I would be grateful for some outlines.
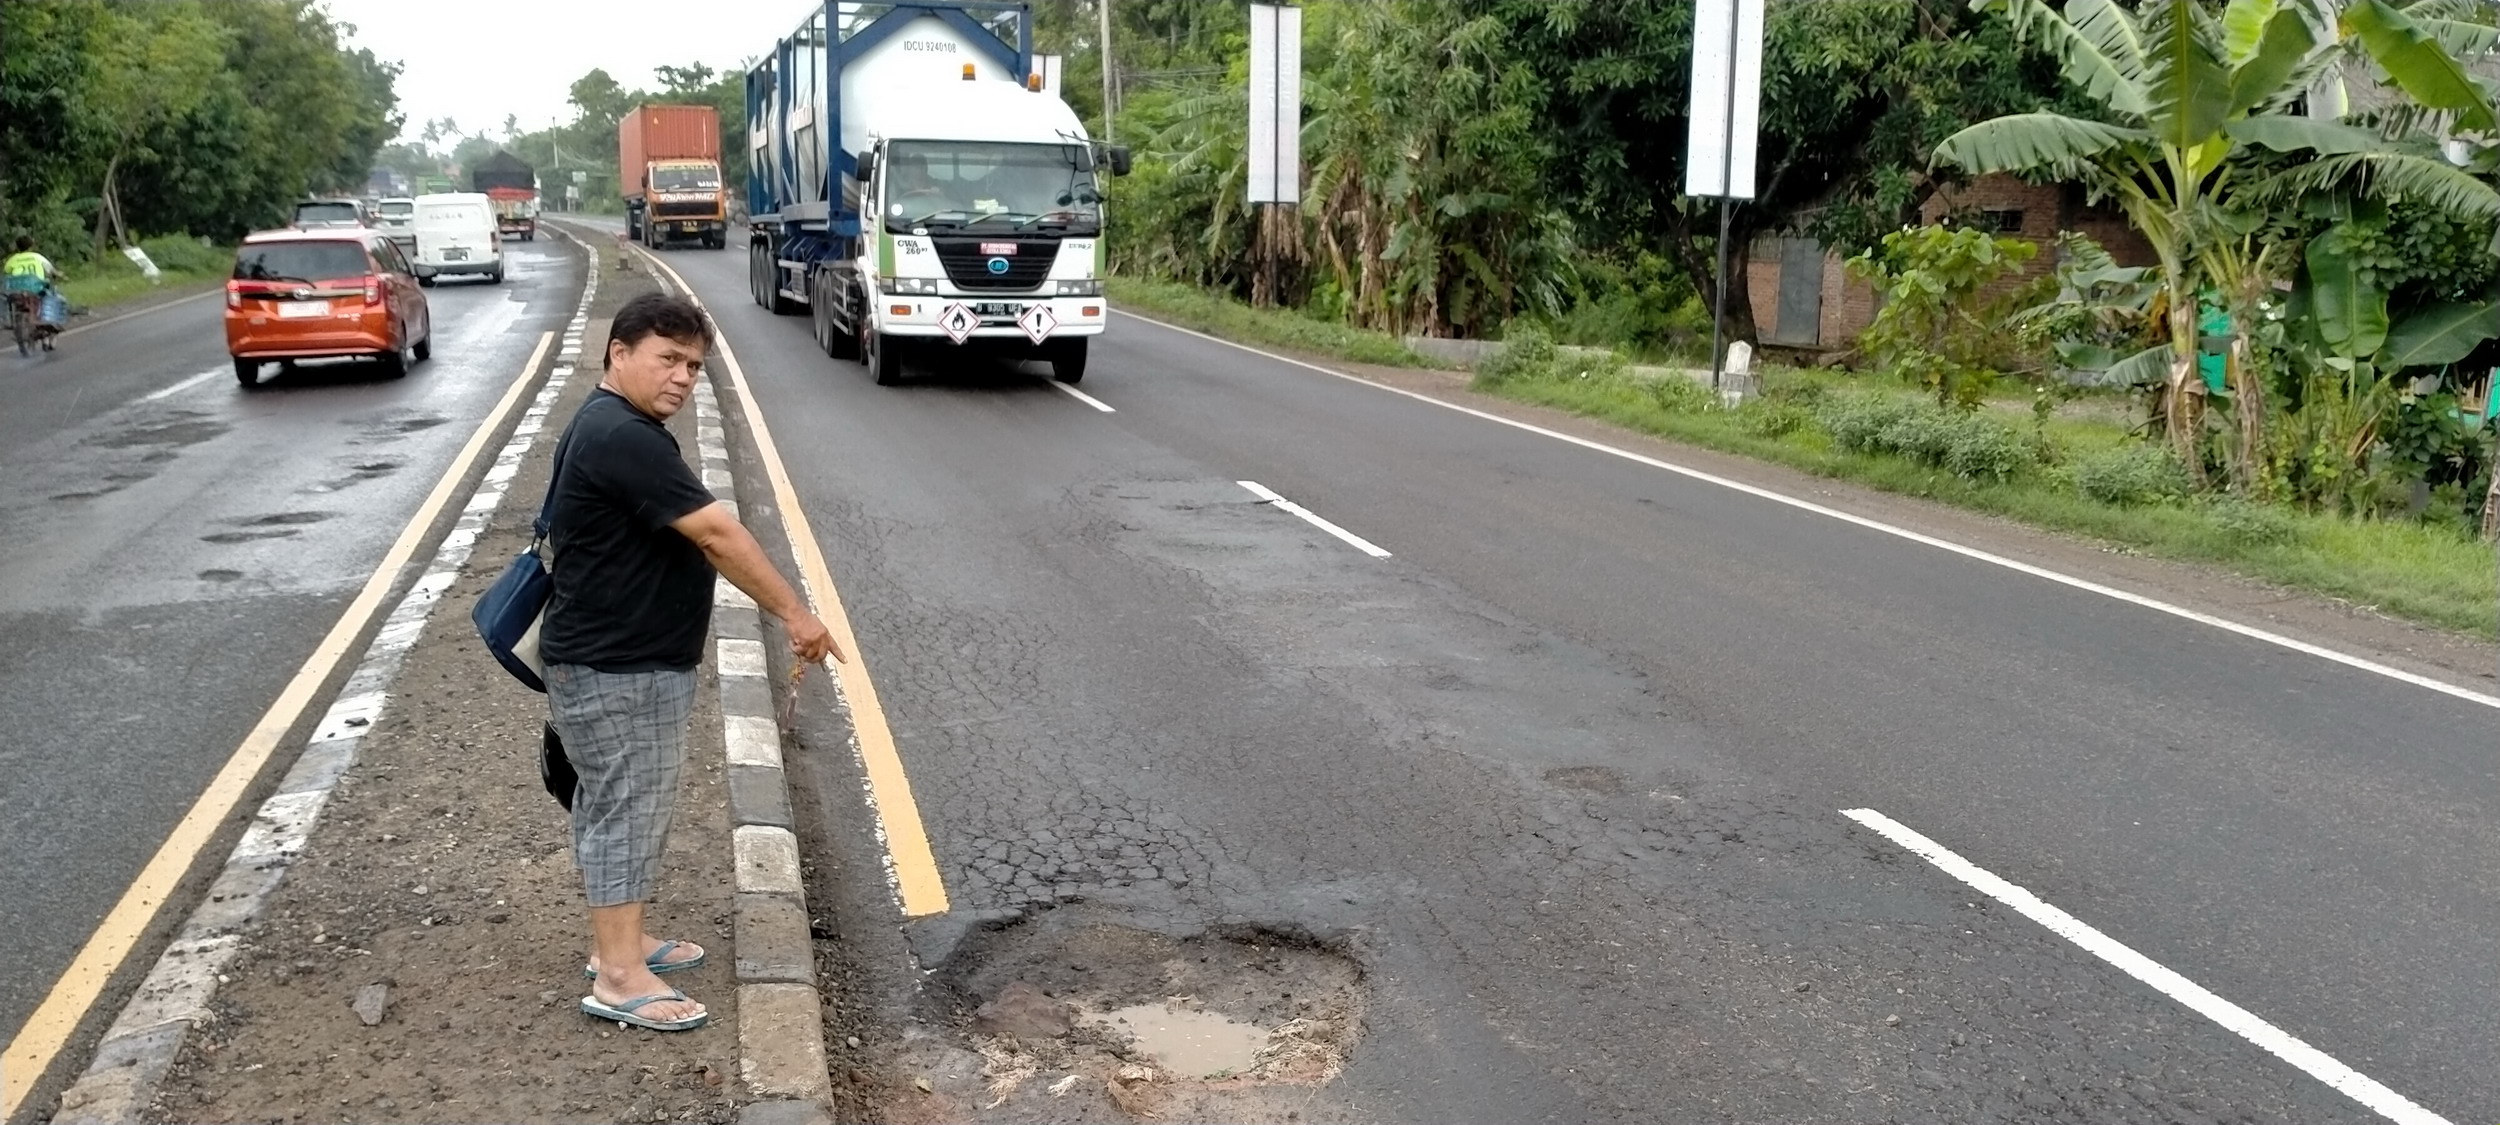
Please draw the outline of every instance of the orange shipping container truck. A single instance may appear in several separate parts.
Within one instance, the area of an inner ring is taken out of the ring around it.
[[[627,211],[630,236],[655,248],[680,240],[696,241],[710,249],[723,248],[727,234],[727,194],[720,167],[720,128],[717,110],[709,106],[644,104],[627,113],[619,122],[619,180]]]

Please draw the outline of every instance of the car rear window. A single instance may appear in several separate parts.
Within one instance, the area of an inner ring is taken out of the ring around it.
[[[361,219],[357,205],[350,202],[312,203],[300,204],[296,209],[297,222],[322,222],[355,223]]]
[[[349,241],[302,241],[245,245],[239,251],[233,277],[240,280],[280,280],[319,281],[366,275],[370,272],[363,249],[358,243]]]
[[[409,202],[393,202],[385,201],[379,205],[379,214],[396,216],[407,215],[414,213],[414,204]]]

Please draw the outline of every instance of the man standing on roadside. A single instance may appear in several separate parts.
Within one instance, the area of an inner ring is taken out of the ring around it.
[[[584,1013],[662,1031],[692,1030],[707,1020],[705,1008],[657,978],[702,964],[706,951],[690,942],[661,940],[645,932],[644,919],[671,826],[688,720],[718,575],[727,578],[785,625],[794,657],[804,663],[847,657],[748,532],[690,471],[664,422],[686,405],[712,338],[712,325],[690,300],[654,293],[635,297],[617,311],[606,346],[605,375],[559,441],[546,547],[553,585],[540,636],[551,720],[579,777],[572,812],[575,856],[584,880],[592,932],[591,993],[580,1002]]]

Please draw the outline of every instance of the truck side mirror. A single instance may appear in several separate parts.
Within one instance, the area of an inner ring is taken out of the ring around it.
[[[1130,174],[1132,167],[1131,150],[1125,146],[1112,146],[1107,150],[1110,167],[1114,176],[1124,177]]]
[[[863,184],[869,181],[875,172],[877,158],[873,150],[863,150],[855,156],[855,178]]]

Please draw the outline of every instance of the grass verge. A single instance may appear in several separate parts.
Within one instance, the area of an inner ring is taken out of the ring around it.
[[[1391,336],[1314,318],[1291,310],[1253,308],[1235,300],[1186,285],[1145,279],[1113,278],[1108,280],[1108,295],[1117,306],[1126,306],[1178,325],[1244,343],[1310,353],[1387,366],[1426,367],[1435,366]]]
[[[1971,478],[1902,457],[1851,451],[1811,422],[1771,428],[1746,412],[1711,408],[1692,395],[1659,394],[1648,384],[1602,373],[1584,377],[1562,373],[1477,380],[1477,390],[1520,402],[1564,410],[1651,435],[2104,541],[2148,555],[2216,564],[2247,576],[2343,599],[2387,614],[2486,638],[2500,637],[2500,551],[2452,528],[2389,520],[2360,520],[2287,508],[2195,502],[2117,504],[2082,495],[2065,466],[2029,466],[2004,475]],[[1384,335],[1317,321],[1293,312],[1256,309],[1185,286],[1122,279],[1113,284],[1114,297],[1145,312],[1228,339],[1369,363],[1426,366],[1406,348]],[[2046,428],[2057,444],[2077,452],[2118,445],[2124,431],[2108,423],[2059,418]],[[1832,385],[1831,376],[1801,374],[1797,380]]]
[[[66,277],[60,286],[62,294],[73,306],[97,312],[153,294],[192,287],[225,277],[231,269],[232,248],[175,236],[144,240],[142,247],[160,270],[160,276],[152,281],[120,253],[107,253],[96,260],[63,267]]]

